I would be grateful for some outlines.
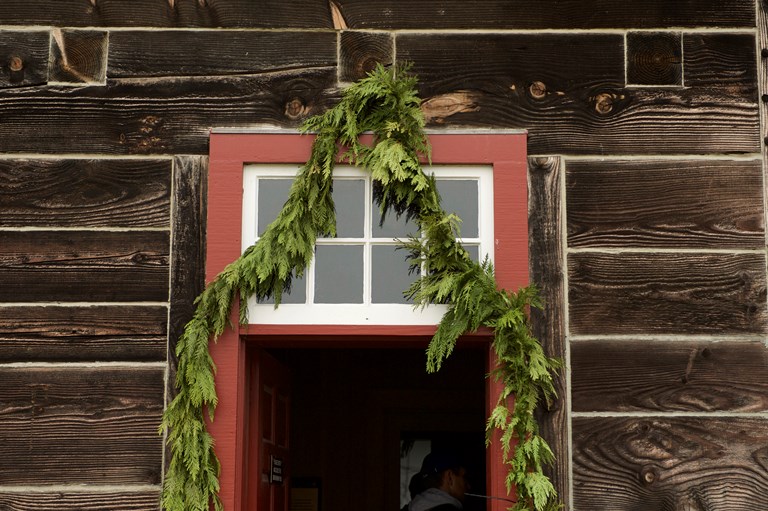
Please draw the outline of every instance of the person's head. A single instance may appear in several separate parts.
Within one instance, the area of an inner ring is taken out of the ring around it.
[[[466,470],[464,466],[457,457],[452,454],[447,452],[436,451],[429,454],[424,458],[420,472],[422,476],[424,484],[424,488],[439,488],[460,501],[464,500],[465,494],[470,488],[466,475]]]

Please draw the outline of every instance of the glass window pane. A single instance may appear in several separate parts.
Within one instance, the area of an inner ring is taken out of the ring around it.
[[[318,245],[316,249],[315,282],[315,303],[363,303],[363,245],[344,245],[340,246],[328,245]]]
[[[257,220],[258,218],[257,233],[260,237],[266,229],[276,218],[288,198],[293,179],[259,179],[257,205]]]
[[[305,276],[296,278],[294,271],[290,291],[282,294],[281,304],[302,304],[306,303],[306,280]],[[274,304],[274,299],[270,298],[265,300],[260,300],[259,303]]]
[[[375,238],[393,238],[406,239],[413,234],[418,233],[418,227],[415,222],[411,221],[406,222],[404,215],[397,219],[395,211],[390,209],[387,214],[382,225],[379,225],[381,218],[379,207],[376,203],[372,201],[371,211],[372,235]]]
[[[365,181],[363,179],[334,179],[333,184],[333,197],[336,210],[337,234],[338,237],[354,238],[362,238],[364,234]]]
[[[464,249],[468,252],[473,261],[479,262],[483,262],[479,259],[479,246],[477,245],[473,245],[463,244]]]
[[[444,210],[448,213],[456,214],[462,221],[459,225],[461,238],[474,238],[479,236],[478,217],[479,212],[478,203],[478,180],[461,180],[437,179],[437,188],[442,200],[441,204]]]
[[[416,273],[409,274],[409,262],[405,260],[408,254],[405,250],[396,250],[394,245],[373,245],[372,250],[372,281],[371,285],[372,303],[412,303],[412,300],[408,300],[403,296],[403,292],[408,289],[413,281],[419,277]]]

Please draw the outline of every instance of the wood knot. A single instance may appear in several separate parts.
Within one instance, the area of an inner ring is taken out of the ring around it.
[[[368,57],[361,61],[357,64],[358,72],[363,76],[368,74],[374,70],[379,61],[373,57]]]
[[[478,105],[479,95],[475,92],[463,90],[458,90],[453,92],[434,96],[422,102],[421,107],[427,122],[432,122],[443,123],[447,117],[462,113],[474,112],[481,109]]]
[[[9,67],[11,71],[16,72],[20,71],[23,69],[24,65],[23,60],[21,57],[17,56],[12,56],[10,59],[9,63]]]
[[[605,115],[609,114],[613,109],[613,105],[615,97],[613,94],[607,93],[601,93],[594,97],[595,105],[595,109],[598,114]]]
[[[529,92],[531,96],[535,99],[543,99],[547,94],[547,89],[546,84],[540,81],[535,81],[529,85]]]
[[[657,480],[659,475],[656,467],[650,466],[646,466],[641,469],[640,474],[640,479],[643,484],[647,486],[653,485]]]
[[[289,118],[293,120],[297,119],[303,116],[307,112],[307,108],[303,100],[297,97],[295,97],[288,101],[285,106],[285,115]]]

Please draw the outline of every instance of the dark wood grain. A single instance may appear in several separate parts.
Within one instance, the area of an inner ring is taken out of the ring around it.
[[[336,66],[329,68],[315,68],[260,75],[217,77],[159,78],[153,79],[108,81],[107,85],[75,88],[52,87],[40,89],[8,89],[15,93],[0,96],[0,109],[3,113],[3,121],[0,125],[0,152],[134,154],[207,154],[210,129],[214,127],[251,127],[255,124],[273,124],[283,126],[296,126],[309,115],[321,112],[335,101]]]
[[[575,418],[573,422],[574,446],[574,508],[595,511],[751,511],[768,508],[768,425],[764,419],[715,418],[694,417],[687,418]]]
[[[644,412],[684,411],[689,412],[764,412],[768,407],[768,350],[762,342],[730,341],[725,342],[657,341],[595,341],[575,341],[571,345],[573,411]]]
[[[547,355],[565,361],[566,355],[564,319],[564,293],[563,272],[564,262],[561,235],[562,223],[561,200],[562,194],[561,187],[562,163],[559,157],[533,157],[528,159],[529,203],[528,207],[529,243],[529,262],[531,281],[539,288],[539,295],[544,304],[542,309],[531,309],[532,331],[544,347]],[[550,406],[539,409],[537,413],[542,434],[554,451],[557,460],[555,465],[547,469],[547,475],[552,479],[561,501],[567,506],[569,501],[568,438],[568,415],[569,403],[564,370],[556,378],[557,397]]]
[[[529,131],[529,152],[535,154],[690,154],[757,152],[760,146],[758,111],[756,101],[756,82],[738,90],[724,87],[690,88],[625,88],[623,38],[618,34],[553,34],[399,34],[396,40],[398,61],[413,61],[413,72],[420,77],[420,90],[427,111],[434,104],[454,103],[440,115],[429,113],[431,125],[520,128]]]
[[[48,159],[40,160],[0,159],[0,227],[170,227],[171,160],[98,160]]]
[[[159,368],[84,367],[77,369],[20,367],[13,368],[0,368],[0,411],[3,441],[0,445],[0,457],[3,469],[0,473],[0,485],[14,485],[98,483],[103,484],[156,484],[160,482],[162,462],[162,441],[157,431],[163,407],[163,370]]]
[[[393,64],[394,54],[394,39],[390,34],[384,33],[352,31],[343,31],[340,35],[340,79],[343,81],[354,82],[364,77],[380,63],[386,66]]]
[[[86,83],[103,83],[106,76],[108,34],[104,31],[76,30],[68,30],[54,29],[52,33],[51,58],[49,69],[49,80],[53,82]]]
[[[50,40],[50,32],[46,30],[22,31],[2,30],[0,34],[0,89],[11,87],[24,87],[45,84],[48,79],[48,68]]]
[[[38,491],[14,492],[0,490],[0,507],[5,511],[112,511],[116,510],[125,511],[155,511],[159,510],[160,492],[159,486],[156,491],[148,491],[144,489],[140,491],[114,491],[89,493],[83,490],[79,491],[53,492]]]
[[[628,32],[627,37],[627,83],[639,85],[682,85],[682,51],[681,34],[674,32]]]
[[[586,4],[577,0],[514,1],[496,0],[477,2],[457,0],[433,0],[414,2],[403,0],[337,0],[342,14],[350,28],[422,29],[439,28],[523,28],[530,29],[553,28],[644,28],[667,27],[745,27],[750,28],[754,26],[754,4],[746,0],[714,0],[670,2],[663,0],[656,0],[641,2],[617,2],[609,0],[593,0]]]
[[[568,263],[570,334],[694,334],[763,333],[767,327],[765,259],[763,254],[687,253],[587,253],[570,253]]]
[[[109,78],[176,76],[204,76],[250,74],[295,69],[335,66],[337,58],[337,34],[333,32],[267,31],[224,31],[218,30],[186,31],[115,31],[110,33],[108,74]]]
[[[740,96],[748,94],[756,95],[757,71],[755,65],[755,40],[753,34],[702,33],[684,34],[683,42],[685,85],[689,87],[704,87],[712,89],[718,88]]]
[[[300,6],[294,3],[277,0],[203,0],[128,0],[4,0],[0,4],[0,19],[7,25],[48,25],[74,27],[217,27],[236,28],[240,27],[287,28],[293,27],[330,28],[332,23],[327,1],[302,2]]]
[[[0,307],[0,362],[18,362],[41,361],[49,362],[68,361],[76,362],[93,361],[164,361],[166,356],[168,308],[159,306],[122,306],[8,306]]]
[[[681,160],[619,161],[568,161],[566,174],[568,225],[568,243],[570,247],[617,247],[738,248],[758,249],[765,244],[762,165],[760,160],[744,161],[718,160]]]
[[[0,280],[4,285],[0,289],[0,302],[42,302],[65,301],[75,302],[132,301],[168,301],[169,233],[165,231],[135,232],[79,231],[0,231]]]

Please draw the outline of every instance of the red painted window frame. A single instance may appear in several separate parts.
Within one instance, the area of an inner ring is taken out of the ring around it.
[[[435,330],[432,326],[257,325],[247,329],[227,330],[210,349],[218,370],[215,378],[219,399],[215,420],[209,426],[222,467],[220,496],[226,510],[241,510],[244,501],[243,496],[246,397],[246,344],[320,347],[347,341],[350,345],[363,339],[378,346],[427,340]],[[444,132],[429,134],[432,151],[432,162],[436,164],[488,164],[493,166],[494,194],[494,263],[499,287],[515,290],[528,284],[527,160],[525,132],[500,132],[468,133]],[[304,163],[308,158],[314,137],[291,132],[241,132],[213,131],[210,138],[208,192],[206,282],[212,281],[226,266],[241,255],[243,166],[250,163]],[[497,454],[487,456],[487,492],[492,495],[505,495],[504,478],[507,471]],[[499,389],[490,381],[486,389],[487,411],[495,404]],[[473,337],[489,346],[488,332]],[[496,500],[490,508],[494,511],[505,508]],[[232,318],[236,325],[238,314],[235,309]],[[494,359],[489,348],[489,364]]]

